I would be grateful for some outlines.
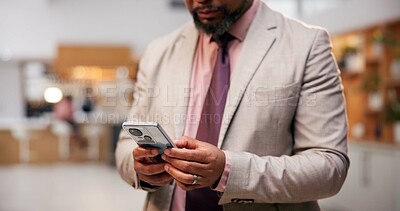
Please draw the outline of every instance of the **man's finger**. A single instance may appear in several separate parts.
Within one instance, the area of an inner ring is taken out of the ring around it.
[[[176,148],[169,148],[164,151],[164,154],[170,157],[178,159],[184,160],[201,163],[205,164],[209,163],[209,159],[212,154],[210,151],[202,150],[181,149]]]
[[[183,172],[180,170],[169,164],[166,164],[164,167],[165,170],[173,177],[178,181],[185,184],[192,184],[194,180],[194,178],[193,174],[190,174]],[[198,176],[198,179],[197,184],[199,184],[202,177],[200,176]]]
[[[133,155],[134,159],[137,159],[147,157],[153,157],[157,155],[158,153],[158,149],[156,148],[148,148],[138,147],[133,150]]]
[[[165,171],[164,167],[165,163],[143,163],[135,160],[134,163],[134,168],[136,172],[141,174],[148,175],[153,175],[161,173]]]
[[[207,169],[208,165],[197,162],[192,162],[185,160],[178,159],[170,157],[164,154],[162,156],[163,160],[164,160],[172,165],[178,169],[182,171],[187,173],[200,175],[205,176],[204,170]]]
[[[187,136],[183,136],[181,139],[175,141],[176,146],[179,148],[194,149],[198,148],[198,141],[194,139]]]

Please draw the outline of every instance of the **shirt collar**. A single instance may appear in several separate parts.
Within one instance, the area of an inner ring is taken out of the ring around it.
[[[259,3],[259,0],[253,0],[252,4],[250,7],[234,25],[230,28],[229,33],[232,35],[241,42],[245,39],[247,32],[250,27],[251,24],[254,19],[257,12],[258,7]]]

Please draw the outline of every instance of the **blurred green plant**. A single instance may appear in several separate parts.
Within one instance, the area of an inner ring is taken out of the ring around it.
[[[351,54],[356,54],[358,51],[359,50],[355,47],[349,46],[345,46],[342,50],[342,55],[345,56]]]
[[[400,101],[396,100],[389,102],[386,107],[385,110],[384,116],[385,120],[389,122],[393,122],[400,121]]]
[[[384,34],[382,30],[377,30],[373,32],[372,37],[372,41],[375,42],[380,43],[384,43],[385,38]]]
[[[379,90],[382,82],[381,77],[378,72],[378,70],[376,70],[366,73],[362,81],[361,86],[361,90],[367,92],[375,92]]]
[[[393,48],[397,48],[399,45],[400,44],[396,36],[395,32],[388,30],[376,30],[375,32],[374,30],[372,37],[372,41],[377,43],[381,43]]]

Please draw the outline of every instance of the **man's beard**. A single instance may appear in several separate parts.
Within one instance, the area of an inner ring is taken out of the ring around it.
[[[229,12],[227,8],[223,6],[217,7],[211,6],[213,5],[208,6],[200,7],[193,9],[192,14],[194,22],[197,28],[206,33],[207,34],[213,35],[217,35],[218,36],[223,34],[228,31],[233,24],[241,17],[246,10],[248,1],[244,1],[240,7],[236,10],[232,12]],[[215,9],[217,8],[223,12],[223,18],[219,23],[215,24],[205,24],[201,22],[199,17],[198,16],[198,11],[204,9]]]

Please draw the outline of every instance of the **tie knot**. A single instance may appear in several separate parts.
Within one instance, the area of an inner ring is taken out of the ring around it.
[[[229,41],[233,40],[235,37],[228,33],[225,33],[219,36],[213,36],[213,39],[217,44],[220,48],[226,48]]]

